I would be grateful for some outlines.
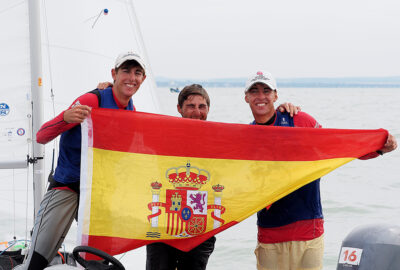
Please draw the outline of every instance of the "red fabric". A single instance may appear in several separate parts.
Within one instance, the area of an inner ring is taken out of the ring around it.
[[[298,114],[296,115],[294,115],[293,119],[295,127],[301,127],[318,128],[322,128],[322,127],[313,117],[308,114],[304,112],[298,112]]]
[[[65,111],[63,111],[57,116],[51,120],[43,124],[39,130],[36,135],[36,139],[38,143],[45,144],[52,140],[62,133],[78,125],[78,123],[68,123],[63,120],[63,115]],[[93,108],[97,108],[99,107],[97,95],[91,93],[87,93],[77,98],[73,103],[72,103],[68,109],[77,104],[89,106]]]
[[[302,112],[299,112],[298,114],[293,117],[295,127],[307,127],[318,128],[322,128],[322,126],[311,116],[306,113]],[[366,160],[378,157],[380,155],[376,152],[372,152],[358,158],[361,160]]]
[[[313,219],[311,220],[304,220],[295,222],[284,226],[272,228],[266,228],[258,227],[258,241],[265,244],[285,242],[292,241],[306,241],[314,239],[321,236],[324,232],[324,226],[323,228],[324,220],[322,219]]]
[[[125,114],[125,117],[115,117],[111,122],[104,116],[116,114],[115,110],[107,109],[98,109],[96,114],[92,114],[93,122],[99,123],[93,127],[95,134],[99,128],[104,133],[110,133],[110,136],[115,136],[114,132],[118,129],[118,140],[107,140],[108,136],[102,136],[94,141],[93,147],[117,151],[158,155],[165,155],[201,157],[243,160],[299,161],[311,161],[323,159],[358,157],[363,156],[370,152],[371,148],[376,150],[382,147],[388,134],[386,130],[361,130],[319,129],[283,127],[275,127],[240,124],[230,124],[213,122],[136,112],[130,112],[118,111],[119,114]],[[356,137],[359,139],[344,148],[336,142]],[[131,140],[131,134],[152,134],[142,139],[138,136],[130,143],[125,143]],[[166,134],[184,134],[184,138],[180,136],[166,136]],[[281,144],[270,143],[278,140]],[[226,125],[230,125],[230,129],[225,129]],[[107,130],[102,130],[104,126],[108,126]],[[249,149],[258,149],[258,151],[249,151]],[[380,140],[375,139],[380,133]],[[268,138],[266,138],[266,130],[268,130]],[[204,145],[212,145],[212,147],[204,147]],[[125,125],[128,120],[131,125]],[[306,150],[299,151],[299,147]],[[290,143],[296,140],[296,144]],[[368,151],[367,145],[371,147]],[[252,132],[248,132],[251,128]]]
[[[66,186],[62,187],[55,187],[51,189],[64,190],[68,190],[73,192],[77,192],[75,191],[70,188]]]
[[[109,254],[118,254],[146,245],[160,241],[154,240],[144,240],[136,239],[134,240],[125,238],[113,237],[102,236],[88,235],[90,236],[84,235],[83,238],[83,242],[86,245],[95,247],[100,249]],[[232,221],[214,230],[201,235],[190,238],[190,240],[186,238],[180,239],[167,240],[161,241],[164,243],[181,250],[187,252],[196,247],[217,233],[222,231],[234,225],[239,223],[235,221]]]
[[[310,128],[274,127],[219,123],[137,112],[128,112],[120,110],[104,109],[99,108],[92,111],[92,129],[89,134],[93,140],[93,148],[132,153],[142,153],[156,156],[156,155],[247,160],[285,161],[316,160],[345,157],[354,158],[364,155],[381,147],[386,139],[388,131],[382,130],[349,130]],[[151,240],[133,239],[131,243],[126,239],[92,235],[85,237],[88,245],[97,247],[111,254],[116,254],[155,241]],[[186,251],[205,240],[197,237],[188,239],[167,240],[166,243],[179,249]],[[324,232],[318,221],[311,227],[302,222],[296,223],[300,228],[307,227],[313,229],[314,237]],[[206,236],[208,238],[213,234],[225,229],[233,223],[229,222]],[[290,233],[295,233],[294,229],[289,224]],[[308,236],[307,231],[299,234]]]

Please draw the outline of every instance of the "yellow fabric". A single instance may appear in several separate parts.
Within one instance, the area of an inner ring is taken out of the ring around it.
[[[323,266],[323,261],[324,241],[323,236],[307,241],[294,241],[270,244],[257,243],[258,244],[254,252],[257,258],[257,269],[260,270],[320,270]]]
[[[86,183],[86,203],[90,203],[90,220],[88,211],[83,220],[82,233],[90,235],[107,236],[148,240],[146,233],[156,230],[160,234],[162,239],[176,239],[176,236],[166,233],[167,223],[166,207],[159,206],[161,213],[158,217],[158,228],[150,228],[151,223],[148,217],[152,212],[147,205],[152,202],[153,190],[150,183],[158,182],[162,184],[159,194],[158,202],[166,202],[166,190],[175,190],[174,186],[168,180],[166,176],[167,170],[173,167],[185,166],[189,162],[194,167],[208,171],[210,176],[208,182],[200,187],[198,191],[207,191],[207,205],[213,205],[217,196],[221,197],[220,205],[225,208],[225,212],[219,216],[227,223],[233,221],[239,222],[266,206],[313,180],[354,159],[346,158],[312,161],[258,161],[190,158],[129,153],[89,148],[88,161],[88,173],[92,182]],[[215,221],[210,214],[215,210],[208,208],[207,213],[206,232],[211,231],[215,225]],[[217,193],[211,188],[216,185],[224,186],[223,192]]]

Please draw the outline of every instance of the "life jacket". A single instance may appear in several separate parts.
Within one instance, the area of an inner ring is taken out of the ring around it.
[[[71,129],[64,132],[61,135],[59,147],[59,155],[54,175],[54,180],[64,184],[69,184],[79,182],[80,178],[81,145],[81,126],[77,125]],[[120,109],[114,99],[112,89],[113,88],[109,87],[107,89],[101,90],[96,89],[92,91],[88,92],[97,96],[99,102],[98,103],[100,108]],[[124,109],[133,111],[135,110],[133,104],[132,99],[130,99],[128,106]]]
[[[312,219],[323,218],[320,194],[320,178],[291,193],[272,204],[267,211],[266,207],[257,213],[258,220],[257,221],[257,225],[264,228],[278,227],[293,223],[297,221]],[[294,127],[294,122],[292,117],[287,113],[282,113],[277,110],[274,126],[279,126]],[[251,124],[256,124],[254,120]]]

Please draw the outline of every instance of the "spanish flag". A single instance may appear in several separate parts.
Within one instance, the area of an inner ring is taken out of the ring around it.
[[[350,130],[274,127],[219,123],[137,112],[105,109],[93,109],[91,115],[82,126],[81,191],[79,217],[80,244],[92,246],[114,255],[157,241],[161,241],[184,251],[188,251],[213,235],[234,225],[295,190],[348,162],[381,148],[384,144],[388,134],[386,130]]]

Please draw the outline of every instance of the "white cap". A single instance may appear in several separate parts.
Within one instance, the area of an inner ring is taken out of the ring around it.
[[[142,67],[144,71],[146,70],[144,62],[141,57],[137,54],[131,51],[120,54],[117,58],[115,64],[115,68],[119,68],[123,63],[127,61],[132,60],[136,61]]]
[[[277,88],[276,81],[272,75],[271,73],[263,71],[257,71],[250,76],[246,83],[245,90],[246,93],[253,85],[257,83],[261,83],[265,84],[273,90],[276,90]]]

